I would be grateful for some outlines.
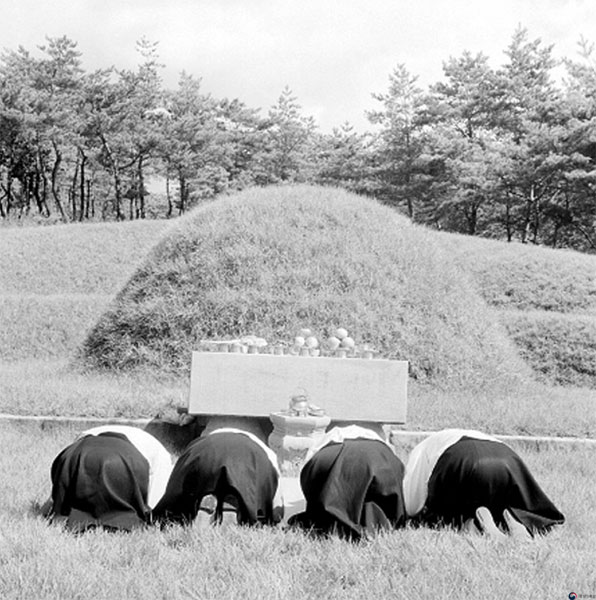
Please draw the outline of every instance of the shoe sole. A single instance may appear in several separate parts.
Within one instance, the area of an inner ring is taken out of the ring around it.
[[[506,535],[500,530],[498,528],[490,512],[487,507],[481,506],[476,511],[476,518],[480,525],[482,532],[495,539],[505,539]]]
[[[505,509],[503,515],[506,524],[508,529],[511,536],[517,539],[531,539],[531,535],[523,524],[516,519],[515,518],[508,509]]]
[[[195,520],[198,527],[203,528],[214,524],[216,516],[217,500],[214,495],[208,495],[202,498]]]
[[[223,500],[221,505],[220,514],[220,520],[221,524],[226,526],[233,525],[238,525],[239,521],[239,513],[238,500],[233,496],[226,496]]]

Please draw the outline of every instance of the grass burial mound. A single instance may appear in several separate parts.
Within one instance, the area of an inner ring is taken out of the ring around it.
[[[501,325],[460,268],[447,257],[437,234],[413,225],[394,211],[372,200],[335,189],[299,186],[248,190],[198,208],[179,221],[156,246],[93,329],[82,347],[85,361],[97,367],[116,369],[143,368],[188,373],[191,353],[203,339],[228,339],[250,334],[264,337],[270,343],[291,341],[300,329],[307,326],[322,338],[339,326],[346,328],[359,343],[371,345],[382,357],[410,360],[412,378],[440,386],[506,386],[526,378],[529,373]]]

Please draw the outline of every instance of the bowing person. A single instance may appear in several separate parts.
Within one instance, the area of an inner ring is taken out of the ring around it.
[[[381,530],[391,530],[404,524],[405,512],[402,490],[404,466],[388,444],[372,430],[353,425],[346,427],[336,427],[323,436],[309,452],[300,474],[300,483],[306,502],[305,511],[291,517],[288,523],[323,534],[336,533],[341,537],[356,540]]]
[[[172,467],[171,457],[165,447],[150,434],[138,428],[125,426],[108,425],[83,431],[74,442],[60,452],[53,462],[51,468],[52,491],[51,498],[44,507],[44,512],[53,522],[64,523],[68,529],[78,532],[97,527],[112,530],[130,530],[150,523],[150,511],[164,492]]]
[[[404,496],[407,515],[422,523],[433,525],[442,524],[479,531],[498,537],[504,537],[504,531],[520,537],[546,532],[553,526],[564,522],[564,517],[542,490],[520,457],[506,444],[489,435],[476,431],[448,429],[430,435],[414,448],[407,462],[404,479]]]
[[[190,443],[176,462],[164,495],[154,510],[154,518],[163,524],[170,523],[188,524],[197,519],[199,525],[227,523],[245,525],[267,524],[272,525],[279,523],[283,517],[283,501],[280,483],[280,473],[275,453],[253,434],[235,428],[220,428],[203,437],[197,438]]]

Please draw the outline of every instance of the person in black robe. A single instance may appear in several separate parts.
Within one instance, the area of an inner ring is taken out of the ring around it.
[[[108,530],[121,530],[128,531],[147,525],[150,519],[150,510],[147,504],[149,481],[149,462],[123,434],[107,432],[99,435],[90,435],[80,438],[60,452],[53,462],[51,468],[52,494],[48,517],[55,523],[62,523],[70,530],[77,533],[98,527]]]
[[[528,536],[546,532],[555,525],[564,523],[564,517],[541,488],[519,455],[504,443],[493,437],[480,432],[454,429],[434,433],[414,448],[407,463],[404,481],[404,492],[408,516],[420,523],[431,525],[444,525],[481,531],[496,536],[503,536],[506,532],[518,536]]]
[[[250,433],[230,428],[223,428],[192,441],[176,461],[164,495],[153,511],[154,520],[164,525],[168,523],[190,524],[197,517],[200,524],[219,524],[223,522],[236,523],[240,525],[273,525],[279,523],[283,517],[283,499],[281,494],[280,477],[276,455],[260,440]]]
[[[306,510],[290,518],[289,525],[304,528],[318,534],[336,534],[343,538],[355,541],[381,530],[391,530],[403,525],[405,521],[405,510],[402,489],[404,465],[389,446],[373,431],[356,426],[336,427],[323,437],[309,453],[300,474],[300,483],[306,502]]]

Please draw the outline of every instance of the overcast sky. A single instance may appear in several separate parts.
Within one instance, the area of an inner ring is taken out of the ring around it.
[[[134,43],[143,37],[158,43],[165,85],[175,87],[181,70],[202,78],[203,91],[217,98],[237,98],[265,114],[286,85],[292,89],[302,107],[303,114],[313,116],[324,132],[347,121],[363,130],[368,126],[364,111],[377,107],[370,93],[387,91],[389,75],[398,63],[404,63],[410,72],[419,76],[423,87],[441,78],[443,61],[466,50],[488,54],[494,67],[506,61],[503,53],[518,25],[528,28],[531,39],[540,38],[547,44],[554,44],[555,56],[575,57],[580,36],[596,42],[596,0],[10,0],[3,2],[0,47],[13,50],[20,45],[33,52],[46,38],[65,35],[78,43],[86,70],[104,67],[133,68],[140,62]]]

